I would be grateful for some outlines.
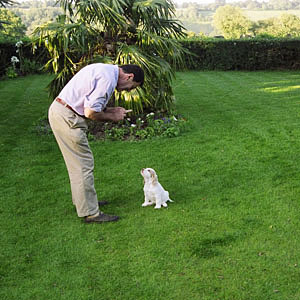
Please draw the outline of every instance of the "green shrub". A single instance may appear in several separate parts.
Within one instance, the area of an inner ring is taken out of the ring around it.
[[[14,78],[18,77],[18,75],[14,67],[12,66],[8,67],[6,70],[6,74],[5,72],[6,77],[10,78]]]
[[[21,71],[22,75],[26,75],[31,74],[41,73],[43,69],[43,65],[37,61],[26,58],[23,58],[21,67]]]
[[[300,69],[300,39],[264,38],[230,40],[220,39],[200,39],[182,40],[182,45],[195,55],[193,56],[186,57],[188,69],[195,70],[261,70],[284,69]]]

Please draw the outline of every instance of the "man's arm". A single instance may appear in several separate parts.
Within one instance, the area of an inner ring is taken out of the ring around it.
[[[85,117],[89,118],[89,119],[97,121],[108,121],[117,122],[123,120],[126,115],[126,113],[130,112],[132,110],[127,110],[122,107],[107,107],[105,111],[98,112],[94,111],[89,108],[85,108],[84,111]]]

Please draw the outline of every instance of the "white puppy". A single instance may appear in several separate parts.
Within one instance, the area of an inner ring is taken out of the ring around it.
[[[155,209],[161,208],[161,206],[167,207],[167,201],[174,202],[169,198],[169,194],[167,190],[166,192],[158,181],[158,178],[156,173],[154,169],[148,168],[146,168],[141,170],[141,175],[143,176],[144,180],[144,192],[145,200],[143,204],[142,205],[143,207],[148,206],[155,204]]]

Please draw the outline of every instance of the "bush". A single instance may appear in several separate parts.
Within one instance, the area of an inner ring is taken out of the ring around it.
[[[21,68],[21,74],[24,75],[39,73],[41,73],[43,69],[43,65],[37,61],[28,59],[29,58],[23,58]]]
[[[300,69],[300,39],[265,38],[257,38],[253,39],[240,39],[236,40],[214,39],[201,39],[185,40],[181,41],[182,45],[195,55],[186,58],[187,60],[188,69],[195,70],[261,70],[284,69],[292,70],[295,69]]]
[[[6,73],[5,74],[7,78],[14,78],[18,77],[18,74],[13,66],[11,66],[6,69]]]

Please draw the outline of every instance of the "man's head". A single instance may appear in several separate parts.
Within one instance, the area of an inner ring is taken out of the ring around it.
[[[144,82],[144,71],[138,66],[133,64],[129,64],[127,65],[123,65],[119,67],[119,74],[118,81],[116,89],[119,91],[123,91],[124,90],[129,91],[139,86],[142,86]]]

